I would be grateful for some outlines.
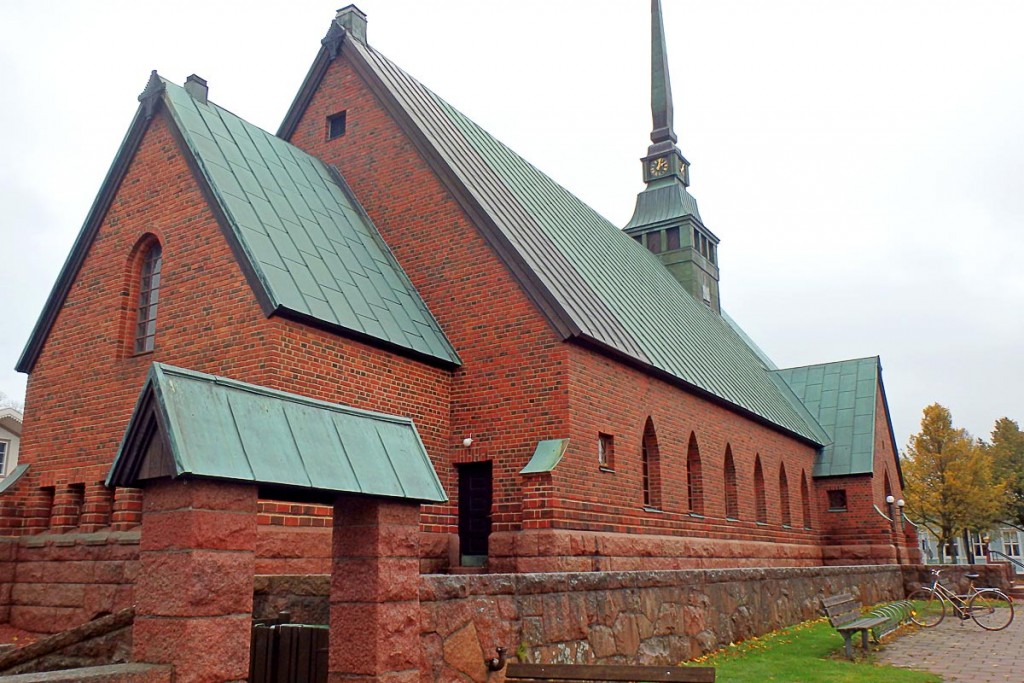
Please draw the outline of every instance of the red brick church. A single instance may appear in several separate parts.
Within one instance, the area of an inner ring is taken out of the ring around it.
[[[339,11],[278,132],[269,134],[216,104],[216,89],[194,75],[181,87],[153,73],[139,98],[139,108],[17,366],[29,375],[19,469],[0,484],[0,525],[7,536],[44,538],[131,531],[141,516],[139,480],[200,476],[260,483],[258,573],[321,572],[330,551],[330,508],[322,490],[420,499],[420,565],[423,573],[538,572],[908,563],[917,544],[892,521],[903,489],[878,357],[778,369],[727,314],[719,293],[719,239],[703,221],[689,188],[690,164],[677,145],[660,7],[653,2],[651,142],[642,158],[642,188],[628,226],[613,225],[370,46],[365,16],[353,5]],[[95,612],[85,603],[47,612],[47,625],[74,624]],[[31,628],[44,618],[8,596],[5,612]],[[115,590],[99,600],[116,606],[129,598]]]

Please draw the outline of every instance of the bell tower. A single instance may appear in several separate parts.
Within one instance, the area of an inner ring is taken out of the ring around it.
[[[651,101],[653,124],[651,144],[642,160],[643,178],[646,188],[638,194],[634,215],[623,230],[658,257],[680,283],[698,300],[720,314],[718,252],[718,238],[705,227],[700,218],[696,201],[689,193],[689,163],[676,145],[678,139],[673,127],[673,105],[660,0],[652,0],[652,28]]]

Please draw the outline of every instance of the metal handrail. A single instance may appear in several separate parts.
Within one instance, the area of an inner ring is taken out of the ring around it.
[[[893,521],[891,518],[881,511],[877,505],[873,506],[876,512],[882,517],[891,523]]]
[[[1002,552],[989,549],[989,555],[1001,557],[1022,569],[1024,569],[1024,562],[1019,561],[1008,555]]]
[[[903,520],[908,523],[913,527],[916,529],[920,529],[920,525],[917,524],[912,521],[905,513],[901,513],[902,515]]]

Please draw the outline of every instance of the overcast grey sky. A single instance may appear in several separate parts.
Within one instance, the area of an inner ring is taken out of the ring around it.
[[[936,401],[952,408],[955,422],[984,437],[1001,415],[1024,421],[1024,315],[1024,42],[1024,2],[1002,1],[663,0],[680,147],[691,163],[691,187],[708,227],[721,238],[722,305],[781,367],[880,354],[898,445],[917,430],[922,407]],[[0,0],[0,206],[0,255],[4,321],[0,342],[0,392],[22,399],[26,378],[12,370],[136,108],[151,68],[179,84],[193,71],[209,81],[211,100],[264,128],[276,131],[341,0],[288,2],[206,0],[202,2]],[[368,17],[371,44],[620,226],[631,216],[651,124],[649,108],[649,3],[645,0],[436,0],[359,0]]]

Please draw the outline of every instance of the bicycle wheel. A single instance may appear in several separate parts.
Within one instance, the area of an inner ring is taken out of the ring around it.
[[[1000,591],[993,589],[983,589],[977,593],[970,599],[967,609],[969,615],[981,628],[992,631],[996,631],[1004,629],[1011,623],[1014,617],[1013,604],[1009,597]]]
[[[932,590],[927,588],[919,588],[911,593],[907,599],[912,603],[911,620],[916,624],[923,627],[933,627],[937,625],[944,619],[946,610],[945,604],[941,597]]]

